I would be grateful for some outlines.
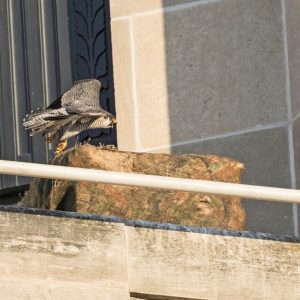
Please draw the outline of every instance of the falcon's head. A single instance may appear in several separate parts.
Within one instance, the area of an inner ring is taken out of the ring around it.
[[[104,127],[103,125],[104,129],[105,127],[109,128],[113,128],[114,124],[118,123],[117,122],[116,118],[113,115],[109,113],[107,113],[104,117],[103,123]]]

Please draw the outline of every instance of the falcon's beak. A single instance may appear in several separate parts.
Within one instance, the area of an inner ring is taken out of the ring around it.
[[[114,124],[118,123],[117,122],[116,118],[114,117],[112,117],[111,122],[109,126],[109,127],[113,128]]]

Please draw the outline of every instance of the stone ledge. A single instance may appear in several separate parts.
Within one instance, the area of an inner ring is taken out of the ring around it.
[[[198,233],[188,227],[135,221],[128,222],[118,219],[83,214],[20,208],[2,206],[0,214],[0,263],[2,271],[0,275],[0,299],[14,300],[20,297],[34,299],[58,300],[67,295],[69,299],[79,299],[85,295],[91,300],[114,299],[128,299],[130,294],[159,295],[183,299],[299,299],[300,291],[299,281],[300,275],[300,241],[292,238],[293,243],[261,239],[267,236],[261,234],[228,236],[229,231],[200,228]]]
[[[90,220],[102,222],[122,223],[126,226],[166,230],[205,234],[237,237],[255,239],[267,240],[292,243],[300,243],[300,238],[293,236],[268,233],[225,229],[195,226],[187,226],[176,224],[154,222],[139,220],[128,220],[114,216],[108,216],[84,213],[53,210],[30,208],[25,208],[13,206],[0,205],[0,212],[18,213],[63,218],[71,218],[83,220]]]

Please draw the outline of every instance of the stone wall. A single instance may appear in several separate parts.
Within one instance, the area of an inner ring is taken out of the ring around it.
[[[300,299],[300,240],[264,234],[210,229],[202,227],[190,227],[144,222],[123,221],[117,218],[29,209],[21,212],[14,208],[0,207],[0,293],[0,299],[10,300],[29,299],[59,300],[63,299],[116,300],[129,299],[130,295],[136,299],[176,300],[225,299]]]
[[[116,105],[118,120],[118,145],[121,150],[160,152],[213,154],[232,157],[245,163],[246,167],[243,183],[290,188],[299,187],[300,173],[300,123],[299,119],[300,101],[299,81],[300,77],[300,0],[294,0],[156,0],[110,0]],[[297,206],[245,200],[244,205],[247,212],[247,226],[249,230],[290,234],[298,234]]]

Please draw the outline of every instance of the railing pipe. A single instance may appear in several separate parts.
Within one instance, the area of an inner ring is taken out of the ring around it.
[[[176,178],[163,176],[149,175],[130,173],[81,168],[20,162],[0,160],[0,174],[16,175],[42,178],[57,179],[72,181],[82,181],[100,183],[146,187],[153,188],[182,191],[206,193],[236,196],[249,199],[265,200],[300,204],[300,190],[287,189],[261,186],[219,182],[213,181]]]

